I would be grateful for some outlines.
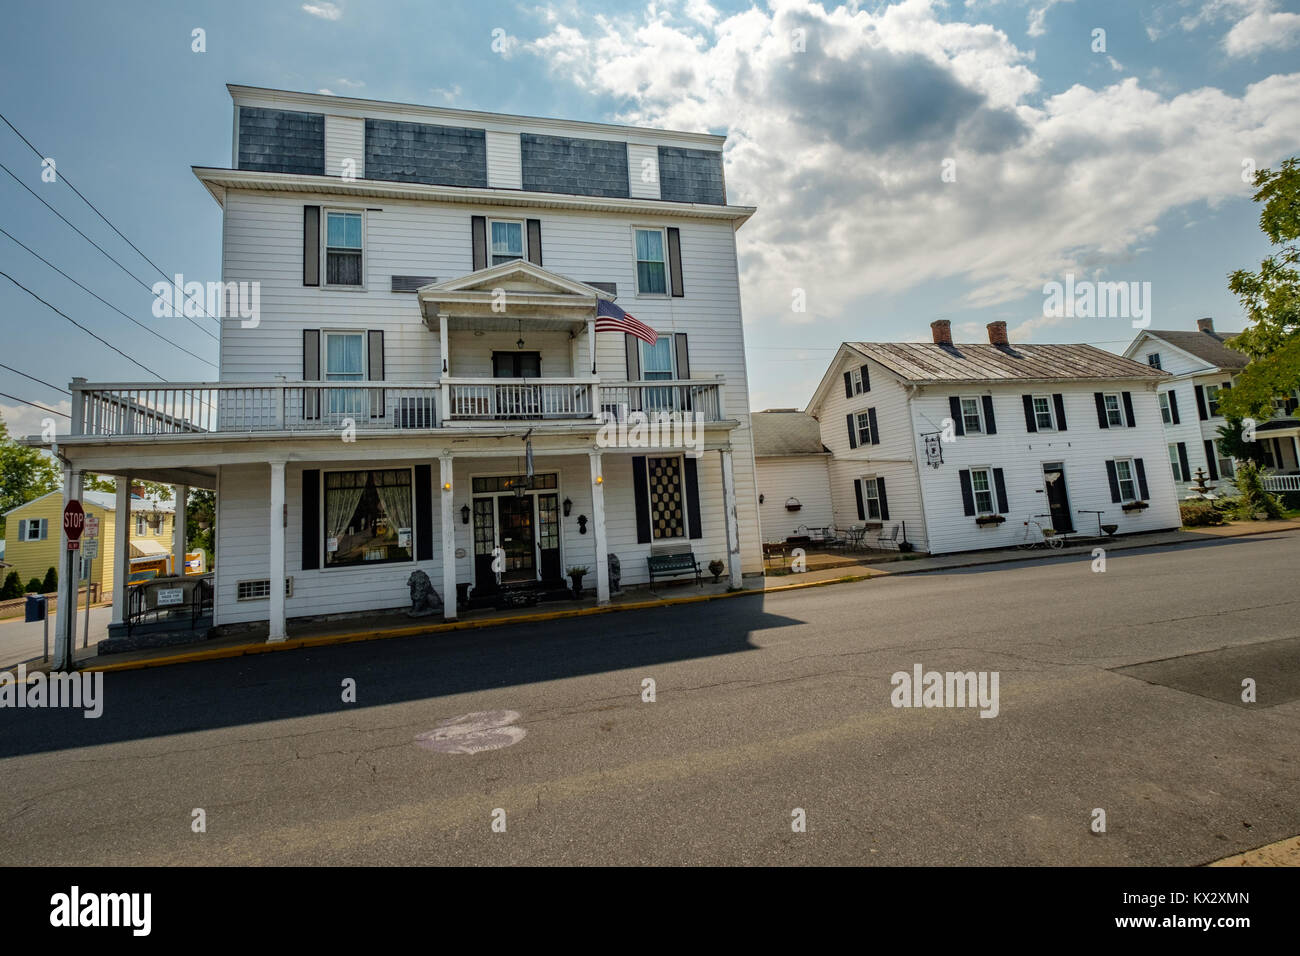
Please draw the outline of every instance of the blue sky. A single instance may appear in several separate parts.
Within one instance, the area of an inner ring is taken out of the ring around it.
[[[219,275],[220,210],[190,173],[190,165],[230,165],[232,113],[225,82],[507,112],[725,132],[729,198],[760,207],[739,236],[753,401],[757,407],[804,405],[839,341],[924,339],[932,318],[951,318],[959,340],[980,341],[984,323],[1003,318],[1018,341],[1092,342],[1120,351],[1134,332],[1125,319],[1044,320],[1042,285],[1064,277],[1151,282],[1154,327],[1188,328],[1208,314],[1226,331],[1242,327],[1241,309],[1225,287],[1227,272],[1257,264],[1267,251],[1240,164],[1272,165],[1300,151],[1300,13],[1284,0],[1173,0],[1151,3],[1074,0],[916,0],[836,6],[784,0],[770,5],[679,0],[651,3],[234,2],[207,4],[67,2],[13,7],[0,40],[0,110],[162,270],[205,281]],[[135,319],[213,362],[217,344],[191,323],[151,316],[151,296],[0,170],[0,226]],[[77,329],[6,280],[0,278],[0,362],[59,385],[78,375],[94,380],[148,381],[152,376]],[[0,269],[169,380],[210,380],[217,370],[144,332],[0,235]],[[0,127],[0,162],[149,284],[160,277],[62,183],[42,183],[40,161],[9,129]],[[62,395],[0,368],[0,391],[57,406]],[[42,414],[0,397],[0,412],[20,432],[37,429]],[[955,159],[956,182],[941,181],[943,160]],[[194,28],[205,30],[206,52],[191,51]],[[807,312],[790,309],[795,289],[805,290]],[[1105,30],[1105,51],[1093,51],[1098,28]]]

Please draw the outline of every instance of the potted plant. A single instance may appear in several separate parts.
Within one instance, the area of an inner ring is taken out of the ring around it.
[[[980,526],[989,526],[1004,523],[1006,519],[1004,515],[998,514],[979,515],[976,519],[976,524]]]
[[[567,573],[572,582],[572,592],[575,599],[581,598],[583,577],[590,571],[586,566],[575,566],[567,569]]]
[[[1132,512],[1147,509],[1150,505],[1145,501],[1137,500],[1126,503],[1122,505],[1122,510],[1126,512]]]
[[[714,583],[717,583],[726,566],[722,560],[716,558],[709,563],[708,568],[712,575]]]

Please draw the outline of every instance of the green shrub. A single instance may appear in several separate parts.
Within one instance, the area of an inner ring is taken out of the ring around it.
[[[1241,463],[1237,469],[1234,481],[1240,496],[1235,502],[1233,516],[1240,520],[1258,520],[1260,515],[1267,519],[1277,519],[1283,517],[1283,509],[1277,497],[1267,492],[1263,486],[1263,472],[1257,464],[1248,461]]]
[[[11,571],[5,578],[2,586],[0,586],[0,600],[5,600],[22,597],[23,595],[21,580],[17,571]]]
[[[42,587],[42,579],[38,577],[33,577],[28,583],[25,590],[29,594],[40,594]]]
[[[1180,506],[1181,521],[1183,526],[1190,527],[1221,525],[1225,522],[1223,515],[1213,502],[1204,500],[1181,501]]]
[[[42,584],[42,591],[45,593],[52,593],[58,591],[58,573],[54,567],[50,567],[47,571]]]

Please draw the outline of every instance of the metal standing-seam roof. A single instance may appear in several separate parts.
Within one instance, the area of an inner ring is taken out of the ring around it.
[[[882,343],[848,342],[849,347],[887,368],[905,381],[912,383],[1089,380],[1155,380],[1168,377],[1168,373],[1092,346],[1079,344],[1051,344],[998,346],[987,344]]]
[[[1172,330],[1168,331],[1148,329],[1146,333],[1221,369],[1236,370],[1245,368],[1249,361],[1248,356],[1230,347],[1224,337],[1214,332],[1204,331]]]
[[[821,441],[820,425],[818,421],[802,411],[791,409],[782,409],[751,413],[751,423],[755,457],[778,457],[828,454]]]

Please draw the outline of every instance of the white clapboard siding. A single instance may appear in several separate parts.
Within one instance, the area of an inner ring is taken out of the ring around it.
[[[522,169],[520,137],[519,133],[490,131],[485,132],[488,186],[494,188],[522,189]]]
[[[365,120],[328,115],[325,118],[325,171],[327,175],[344,176],[350,172],[352,177],[359,179],[365,178],[364,168],[365,132]]]
[[[658,146],[628,143],[627,149],[628,153],[629,187],[631,198],[660,199],[661,195],[658,165]]]
[[[798,532],[799,527],[825,527],[834,523],[830,489],[829,456],[823,454],[781,457],[761,457],[756,459],[756,473],[757,489],[763,501],[760,505],[760,522],[764,542],[778,542]],[[792,497],[797,499],[800,506],[797,511],[787,510],[786,503]]]

